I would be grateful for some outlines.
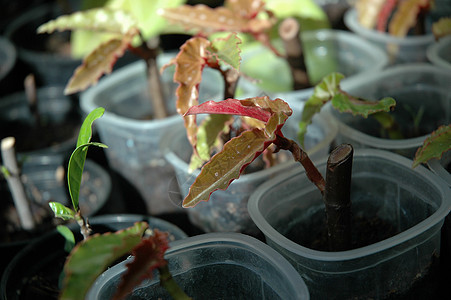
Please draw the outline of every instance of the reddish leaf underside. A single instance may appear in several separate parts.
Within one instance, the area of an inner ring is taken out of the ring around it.
[[[380,12],[379,13],[377,23],[377,30],[381,32],[386,32],[388,20],[396,6],[398,2],[397,0],[387,0],[383,5]]]
[[[153,271],[158,268],[165,266],[168,262],[164,259],[164,255],[169,246],[167,238],[168,234],[165,232],[161,232],[158,230],[154,230],[154,234],[148,238],[144,239],[132,250],[132,254],[134,257],[133,261],[126,265],[127,271],[122,275],[120,283],[113,299],[122,299],[133,290],[133,288],[140,284],[143,280],[152,278]]]
[[[87,56],[85,58],[82,64],[75,71],[65,89],[65,94],[72,94],[84,90],[88,87],[96,83],[102,75],[111,73],[114,65],[118,58],[122,56],[130,44],[134,35],[138,32],[133,31],[121,38],[114,38],[104,43],[103,43]]]
[[[177,100],[176,104],[177,112],[184,117],[185,126],[187,131],[187,136],[192,146],[196,145],[196,139],[197,129],[196,118],[194,115],[188,116],[184,116],[188,109],[193,106],[198,104],[199,90],[199,85],[202,79],[202,72],[207,63],[207,59],[211,56],[207,50],[207,49],[211,44],[208,40],[200,37],[194,37],[189,40],[182,46],[180,51],[172,63],[176,64],[174,79],[179,85],[176,91]]]

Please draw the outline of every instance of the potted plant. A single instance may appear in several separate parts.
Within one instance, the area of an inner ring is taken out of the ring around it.
[[[284,137],[280,130],[290,113],[283,101],[254,98],[243,101],[231,100],[205,103],[191,109],[188,113],[231,113],[254,117],[266,123],[265,134],[261,138],[257,129],[246,131],[239,137],[231,141],[203,167],[184,201],[184,206],[192,206],[209,199],[211,193],[218,189],[225,189],[262,150],[273,142],[280,149],[289,150],[295,159],[304,166],[305,172],[297,170],[279,176],[258,188],[249,205],[251,216],[267,237],[269,243],[287,257],[304,277],[312,295],[318,297],[382,297],[404,292],[411,287],[417,276],[424,276],[433,262],[434,255],[440,251],[440,228],[451,207],[449,191],[440,181],[424,168],[411,169],[412,161],[390,153],[371,150],[358,150],[353,163],[353,148],[347,144],[337,147],[328,158],[326,180],[321,174],[326,166],[325,162],[320,163],[321,168],[317,169],[302,149],[295,142]],[[323,84],[309,102],[325,104],[320,101],[324,97],[337,106],[349,108],[350,105],[337,105],[343,97],[325,88],[329,85]],[[378,224],[370,232],[385,234],[365,243],[363,238],[371,235],[360,230],[371,228],[366,225],[358,226],[357,218],[374,221]],[[283,235],[292,229],[302,238],[298,245]],[[242,149],[247,160],[232,159]],[[246,141],[262,138],[248,149]],[[313,232],[323,226],[326,231],[317,235]],[[349,232],[350,227],[360,237],[356,239]],[[329,237],[321,247],[320,236]],[[265,198],[265,207],[255,199]],[[304,240],[310,240],[308,246],[303,246]],[[419,259],[409,259],[410,254]],[[408,201],[406,209],[401,205]],[[275,242],[273,236],[281,237]],[[323,217],[325,207],[327,218]],[[401,279],[392,278],[393,274]],[[271,221],[264,219],[271,216]],[[411,260],[411,265],[404,263]]]
[[[14,299],[21,293],[27,297],[35,297],[39,296],[54,297],[58,294],[58,278],[67,255],[68,242],[73,244],[76,240],[80,240],[80,235],[87,237],[90,233],[92,224],[94,229],[101,232],[119,231],[130,226],[136,222],[146,223],[156,228],[169,232],[168,239],[173,240],[186,237],[186,234],[175,226],[165,221],[145,216],[133,215],[124,215],[102,216],[94,218],[90,221],[86,218],[88,210],[80,212],[86,208],[82,202],[84,193],[83,189],[88,186],[90,182],[84,182],[83,178],[87,149],[89,145],[105,146],[99,143],[90,143],[92,133],[91,126],[93,121],[102,115],[104,110],[99,108],[87,117],[81,128],[77,143],[78,147],[74,151],[69,161],[67,176],[69,190],[74,210],[67,208],[65,203],[51,202],[49,204],[55,215],[65,220],[75,219],[79,224],[69,224],[69,228],[64,226],[58,226],[56,230],[35,241],[20,252],[8,266],[2,278],[2,298],[7,299]],[[77,232],[76,227],[82,228],[75,238],[73,232]],[[41,258],[37,263],[31,263],[36,261],[36,254]],[[95,181],[95,176],[90,178]],[[81,188],[82,182],[85,187]],[[109,250],[118,255],[115,251]],[[94,187],[98,190],[102,188]],[[64,242],[66,238],[66,247]]]
[[[429,0],[419,1],[414,0],[406,1],[377,1],[373,2],[365,0],[356,1],[355,8],[345,13],[344,20],[346,26],[352,31],[370,41],[375,45],[387,52],[391,64],[396,64],[410,62],[426,62],[426,48],[433,43],[434,37],[429,27],[428,13],[434,11]]]
[[[280,96],[291,103],[291,99],[286,96],[294,90],[298,90],[293,96],[302,100],[312,93],[313,88],[308,88],[319,82],[322,77],[332,72],[339,72],[347,75],[344,83],[355,75],[376,69],[383,68],[387,63],[386,55],[381,51],[371,49],[370,44],[351,34],[345,32],[332,30],[314,30],[328,27],[326,16],[320,8],[308,1],[298,1],[294,4],[288,1],[246,1],[241,5],[237,5],[232,1],[226,1],[223,7],[210,8],[200,5],[192,7],[184,6],[163,10],[161,14],[172,22],[181,25],[190,30],[195,30],[200,34],[209,36],[218,32],[239,32],[242,40],[242,56],[241,71],[247,76],[242,76],[238,84],[237,96],[248,97],[262,94],[273,95],[278,92],[287,92]],[[189,19],[185,16],[196,16]]]
[[[348,86],[350,93],[362,97],[373,99],[389,95],[397,99],[397,109],[390,114],[397,121],[392,124],[398,124],[401,135],[397,137],[390,136],[389,132],[381,130],[379,123],[372,119],[353,118],[330,110],[326,111],[338,122],[339,131],[337,138],[338,143],[347,142],[356,147],[366,147],[377,148],[396,152],[412,159],[418,147],[420,147],[427,135],[441,125],[447,125],[451,121],[447,112],[450,99],[446,90],[447,83],[451,80],[450,74],[444,70],[429,64],[403,64],[405,65],[393,66],[380,72],[376,72],[361,79],[352,86]]]
[[[67,86],[67,92],[82,90],[96,81],[102,73],[112,71],[108,67],[116,61],[116,55],[122,55],[127,48],[144,59],[124,68],[101,80],[99,84],[86,90],[81,96],[80,103],[82,109],[86,114],[99,106],[106,107],[106,114],[96,125],[99,132],[100,140],[112,146],[106,153],[110,167],[136,187],[145,201],[150,214],[180,212],[179,200],[172,201],[166,197],[168,191],[176,191],[177,187],[171,167],[166,163],[158,149],[159,142],[168,128],[179,122],[180,118],[175,116],[174,94],[175,86],[172,82],[172,74],[168,72],[160,76],[158,69],[169,61],[175,54],[165,53],[157,55],[159,52],[155,45],[150,45],[142,32],[146,32],[149,21],[147,15],[137,19],[125,9],[115,9],[99,8],[63,17],[43,26],[41,30],[65,29],[68,23],[73,28],[81,28],[75,18],[80,15],[88,20],[99,23],[97,31],[116,29],[116,34],[108,41],[100,45],[97,49],[101,49],[111,43],[115,45],[107,59],[101,59],[102,63],[94,67],[95,71],[91,72],[86,63],[81,66]],[[204,82],[200,88],[200,93],[206,97],[218,98],[217,94],[221,92],[221,87]],[[96,55],[103,50],[93,51],[84,61],[95,61]],[[106,13],[109,21],[104,23],[95,15],[99,13]],[[160,2],[159,4],[153,3],[150,7],[154,10],[169,3]],[[144,1],[132,9],[146,8],[149,3]],[[220,75],[212,73],[210,80],[215,81]],[[128,22],[115,19],[118,15],[128,20]],[[141,40],[137,45],[132,38]]]

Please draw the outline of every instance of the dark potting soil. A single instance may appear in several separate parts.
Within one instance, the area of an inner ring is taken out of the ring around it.
[[[283,234],[288,238],[294,242],[308,248],[319,251],[329,251],[329,244],[325,214],[323,211],[319,211],[310,218],[310,222],[293,222]],[[350,250],[366,246],[386,239],[399,233],[390,223],[376,216],[370,217],[365,217],[360,215],[358,216],[353,216],[352,223],[352,240]]]

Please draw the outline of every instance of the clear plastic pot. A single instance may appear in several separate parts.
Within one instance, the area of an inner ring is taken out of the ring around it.
[[[439,67],[446,68],[447,70],[451,70],[451,36],[444,36],[439,41],[432,44],[427,48],[426,54],[429,61],[433,64]]]
[[[210,233],[172,242],[165,256],[169,263],[169,268],[173,277],[180,287],[193,299],[309,299],[309,294],[304,282],[294,269],[282,256],[265,244],[251,237],[235,233]],[[121,275],[126,269],[125,264],[133,259],[132,257],[106,271],[96,281],[88,294],[87,299],[110,299],[115,291]],[[129,295],[130,299],[138,299],[144,297],[148,299],[171,299],[169,295],[159,283],[158,275],[155,270],[152,280],[146,280]]]
[[[353,214],[371,218],[380,217],[396,229],[395,235],[366,246],[346,251],[333,252],[314,250],[294,241],[313,235],[318,225],[325,218],[323,200],[320,192],[307,178],[303,169],[299,167],[277,177],[258,188],[249,200],[249,212],[253,220],[266,237],[266,242],[288,259],[305,280],[313,299],[379,299],[404,293],[418,280],[427,274],[435,258],[440,254],[441,230],[444,219],[451,209],[451,191],[438,177],[422,166],[412,169],[412,161],[390,152],[372,149],[355,149],[353,164],[351,196]],[[320,170],[324,175],[326,162],[318,164]],[[297,234],[292,234],[288,239],[289,231],[298,229]]]
[[[371,115],[366,119],[347,113],[341,113],[326,104],[325,111],[338,123],[339,129],[337,136],[337,144],[344,143],[349,143],[356,147],[376,148],[393,151],[410,158],[414,157],[416,151],[423,143],[427,136],[441,125],[451,124],[451,96],[449,92],[449,84],[451,80],[451,73],[445,70],[432,65],[419,63],[394,66],[361,78],[347,87],[346,91],[353,95],[372,100],[376,100],[385,97],[392,97],[397,101],[397,105],[391,113],[394,117],[404,138],[400,139],[393,139],[380,135],[382,127]]]
[[[172,168],[165,160],[159,147],[161,139],[175,126],[183,124],[183,118],[176,113],[175,102],[175,92],[177,84],[173,82],[174,67],[165,70],[162,77],[164,93],[167,98],[167,107],[171,115],[163,119],[148,119],[152,114],[152,108],[147,83],[145,65],[144,61],[138,61],[116,71],[101,80],[97,85],[90,88],[80,95],[80,105],[84,113],[87,114],[97,107],[104,107],[106,111],[102,117],[98,119],[94,125],[98,131],[101,141],[109,147],[105,151],[110,167],[116,171],[137,188],[146,203],[148,212],[152,214],[168,213],[181,210],[181,200],[168,197],[168,192],[177,191],[177,186]],[[200,86],[199,96],[201,100],[216,100],[221,99],[223,91],[222,79],[219,72],[209,69],[204,69],[204,79]],[[161,54],[157,60],[160,67],[173,58],[175,54]]]
[[[218,190],[212,193],[209,201],[200,203],[194,207],[186,209],[191,223],[207,232],[218,231],[231,231],[255,234],[257,229],[249,216],[247,209],[248,198],[259,185],[280,173],[284,172],[295,164],[290,153],[286,151],[281,151],[284,161],[273,167],[243,174],[240,178],[232,182],[226,190]],[[200,172],[200,170],[189,173],[188,163],[192,152],[192,148],[186,137],[185,129],[180,126],[175,128],[162,142],[161,146],[167,161],[174,167],[182,198],[186,197],[190,187]],[[329,147],[336,134],[336,127],[327,119],[317,114],[313,123],[309,126],[305,140],[305,149],[313,160],[323,158],[329,151]],[[297,111],[287,122],[283,129],[284,136],[297,140],[297,131],[300,111]]]
[[[358,21],[356,9],[349,9],[344,16],[344,22],[347,27],[356,34],[362,37],[381,49],[386,52],[389,59],[390,64],[394,64],[418,62],[427,62],[426,53],[427,47],[434,42],[434,35],[430,33],[424,35],[414,36],[407,36],[402,38],[393,36],[387,33],[383,33],[372,29],[364,28]]]

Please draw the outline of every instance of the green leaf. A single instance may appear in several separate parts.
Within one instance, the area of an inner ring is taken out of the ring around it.
[[[58,225],[56,229],[65,239],[65,243],[64,250],[67,252],[69,252],[74,248],[75,244],[75,238],[73,232],[66,226],[62,225]]]
[[[76,146],[81,146],[81,145],[89,143],[91,141],[92,133],[92,126],[94,121],[99,118],[103,116],[105,109],[102,107],[98,107],[90,112],[86,118],[85,118],[81,127],[80,128]]]
[[[73,152],[69,160],[67,176],[69,191],[71,197],[74,210],[78,212],[79,208],[79,194],[85,161],[88,147],[92,145],[98,146],[103,148],[107,148],[107,146],[103,144],[99,143],[90,143],[92,132],[92,125],[95,120],[102,116],[104,112],[104,108],[99,107],[93,110],[85,119],[80,129],[80,130],[77,142],[77,148]]]
[[[323,78],[315,87],[312,95],[305,103],[302,113],[301,120],[299,123],[299,128],[298,137],[302,146],[307,129],[308,125],[311,124],[313,118],[315,114],[319,113],[323,106],[334,97],[334,95],[338,93],[340,81],[344,78],[344,75],[337,73],[331,73]]]
[[[120,38],[114,38],[104,43],[103,43],[92,52],[84,58],[83,63],[75,71],[65,89],[65,94],[70,94],[82,91],[88,87],[98,82],[99,79],[102,75],[111,73],[113,66],[119,57],[121,57],[129,46],[132,40],[133,36],[137,34],[137,32],[132,32],[129,34],[125,35]]]
[[[54,212],[55,216],[64,220],[76,219],[75,218],[75,212],[71,209],[58,202],[49,202],[49,205],[52,211]]]
[[[101,143],[92,142],[90,143],[84,144],[77,147],[73,152],[69,160],[68,169],[68,175],[67,173],[69,191],[74,209],[77,211],[79,210],[79,195],[82,178],[85,160],[86,160],[87,150],[89,146],[97,146],[103,148],[107,148],[109,147]]]
[[[370,101],[357,99],[345,93],[339,93],[332,98],[332,104],[335,108],[341,112],[346,112],[351,113],[354,115],[358,115],[362,116],[366,118],[369,115],[378,112],[388,112],[396,105],[396,101],[390,97],[385,97],[377,101]]]
[[[68,30],[75,30],[79,29],[99,32],[116,33],[114,34],[124,35],[128,34],[131,30],[137,30],[137,24],[136,20],[124,11],[120,10],[114,10],[106,8],[96,8],[78,12],[68,15],[64,15],[39,26],[37,30],[38,33],[51,33],[57,30],[61,31]]]
[[[240,55],[241,51],[239,47],[241,43],[240,39],[237,35],[237,33],[232,33],[225,38],[219,38],[212,40],[212,48],[214,49],[212,54],[216,56],[218,60],[227,64],[234,68],[234,69],[239,70],[240,66],[241,59]]]
[[[318,113],[325,104],[330,101],[334,108],[341,112],[346,112],[362,116],[366,118],[369,114],[373,114],[379,112],[388,112],[396,105],[396,101],[392,98],[388,97],[382,99],[378,101],[371,101],[359,99],[347,93],[340,88],[340,82],[344,77],[344,75],[337,73],[332,73],[327,76],[315,87],[312,95],[306,102],[302,114],[301,120],[299,124],[299,131],[298,135],[301,144],[303,144],[307,128],[316,113]]]
[[[144,222],[139,222],[131,227],[114,233],[96,234],[79,243],[72,251],[65,264],[64,269],[65,276],[60,297],[62,299],[85,299],[85,295],[94,281],[105,269],[122,256],[130,252],[133,247],[140,243],[144,231],[148,228],[148,224]]]
[[[111,0],[106,6],[116,9],[120,9],[130,14],[136,20],[145,40],[158,35],[167,27],[167,20],[160,16],[158,12],[162,9],[169,8],[175,8],[186,2],[186,0],[151,0],[153,1],[145,0]]]
[[[428,162],[431,159],[435,158],[439,158],[447,151],[451,150],[451,124],[449,125],[443,125],[433,132],[431,134],[429,137],[427,137],[422,146],[417,150],[413,163],[413,168],[417,167],[419,164]]]
[[[1,173],[3,174],[4,178],[9,178],[7,177],[11,176],[11,174],[9,170],[3,165],[1,165]]]
[[[436,22],[432,24],[432,31],[434,35],[437,40],[445,36],[450,35],[451,35],[451,17],[442,17]]]

